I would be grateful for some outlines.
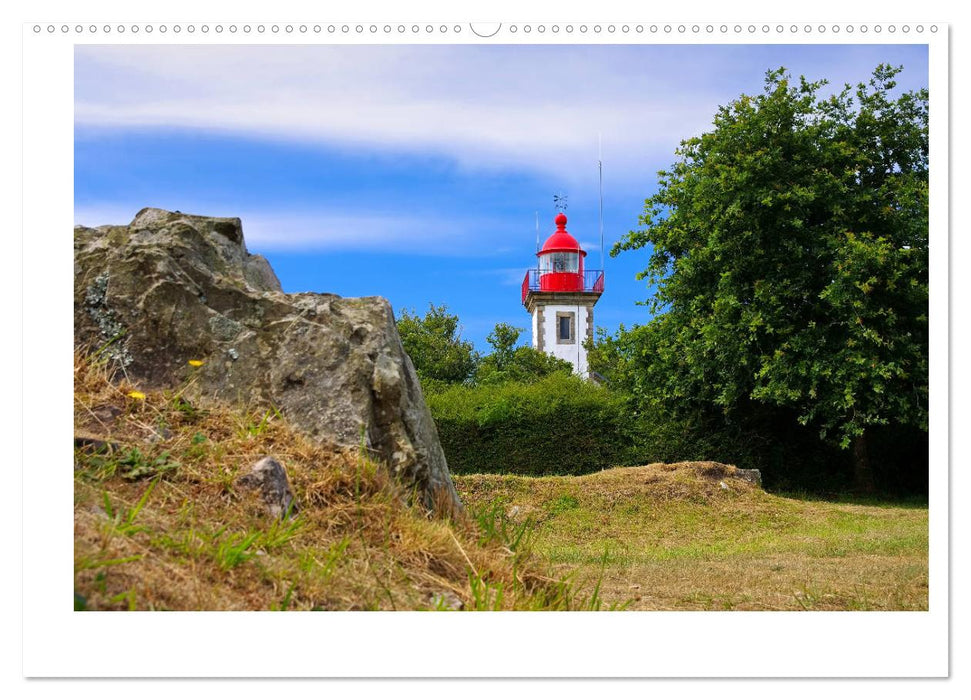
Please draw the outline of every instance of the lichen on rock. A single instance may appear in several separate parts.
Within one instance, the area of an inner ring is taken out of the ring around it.
[[[109,275],[107,269],[99,274],[87,288],[84,299],[87,313],[97,325],[100,335],[101,347],[108,358],[117,362],[124,368],[130,365],[132,361],[132,357],[126,346],[124,337],[127,331],[107,302],[107,296],[109,281]]]

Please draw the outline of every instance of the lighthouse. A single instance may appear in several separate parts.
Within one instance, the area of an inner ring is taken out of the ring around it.
[[[566,229],[567,217],[562,211],[554,219],[556,229],[536,254],[538,266],[528,270],[522,284],[522,302],[532,318],[532,347],[573,364],[575,374],[588,378],[587,352],[583,345],[584,341],[593,337],[593,309],[604,290],[604,275],[602,270],[585,270],[586,252]]]

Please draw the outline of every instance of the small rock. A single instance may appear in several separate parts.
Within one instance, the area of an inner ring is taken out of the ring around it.
[[[106,441],[98,438],[82,436],[74,436],[74,449],[84,451],[93,454],[115,452],[121,450],[118,444],[110,441]]]
[[[762,481],[761,473],[759,469],[736,469],[734,476],[748,482],[761,487]]]
[[[452,592],[442,592],[438,593],[433,593],[430,597],[430,603],[431,607],[437,610],[462,610],[464,605],[460,598]]]
[[[148,438],[149,442],[156,443],[170,439],[172,436],[171,430],[163,426],[152,431]]]
[[[226,351],[231,360],[235,361],[239,358],[239,354],[237,350],[234,348],[230,348]]]
[[[122,409],[118,406],[111,404],[94,407],[92,410],[93,415],[103,424],[107,424],[113,422],[117,417],[123,413]]]
[[[276,518],[282,518],[289,513],[290,518],[295,517],[298,509],[284,469],[274,458],[267,456],[255,463],[249,473],[239,478],[236,482],[238,486],[259,491],[270,515]]]

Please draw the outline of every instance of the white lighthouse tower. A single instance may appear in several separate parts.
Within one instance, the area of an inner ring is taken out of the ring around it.
[[[604,275],[602,270],[585,270],[584,261],[586,254],[577,241],[566,229],[567,217],[561,212],[554,219],[557,229],[546,241],[537,253],[538,267],[527,271],[522,287],[522,302],[532,317],[532,347],[570,362],[575,372],[584,378],[588,377],[587,351],[583,346],[584,340],[593,338],[593,309],[604,290]]]

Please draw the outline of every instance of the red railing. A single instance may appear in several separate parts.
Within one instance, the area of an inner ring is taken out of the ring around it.
[[[582,282],[578,279],[575,289],[569,291],[589,293],[603,293],[604,289],[604,271],[600,270],[584,270],[582,277]],[[532,291],[546,291],[542,285],[540,271],[537,269],[531,269],[527,271],[522,284],[522,302],[525,304],[528,294]],[[558,274],[556,273],[546,273],[549,274]]]
[[[593,285],[592,291],[603,293],[604,289],[604,274],[601,270],[600,273],[597,277]]]

